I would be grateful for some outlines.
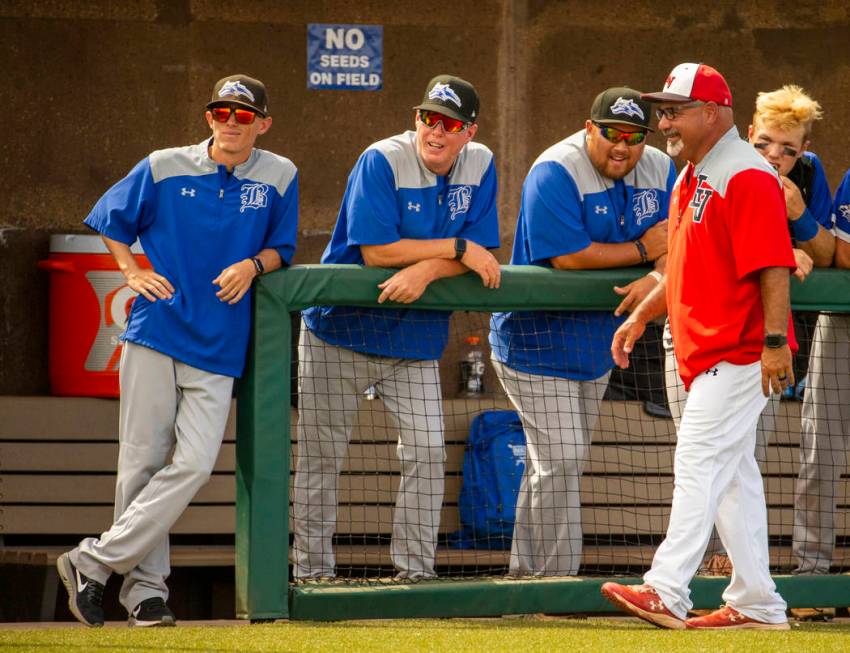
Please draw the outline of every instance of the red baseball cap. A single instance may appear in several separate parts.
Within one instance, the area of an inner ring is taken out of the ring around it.
[[[726,80],[717,70],[705,64],[683,63],[675,67],[668,76],[661,92],[641,94],[641,98],[646,101],[658,103],[684,103],[693,101],[714,102],[718,105],[732,107],[732,95]]]

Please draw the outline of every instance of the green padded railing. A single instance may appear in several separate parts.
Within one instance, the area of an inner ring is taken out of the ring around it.
[[[369,616],[458,616],[462,614],[497,614],[520,611],[524,603],[539,612],[541,600],[554,611],[599,609],[597,599],[579,599],[596,595],[600,579],[559,581],[566,585],[522,581],[479,583],[465,582],[436,585],[425,583],[396,591],[384,587],[382,598],[363,601],[356,588],[299,591],[292,594],[292,616],[288,575],[290,443],[290,393],[291,329],[289,313],[314,305],[346,305],[377,306],[378,284],[393,275],[394,270],[346,265],[306,265],[275,272],[258,279],[254,294],[254,325],[245,376],[240,384],[238,403],[236,542],[236,588],[238,617],[256,620],[287,618],[349,618]],[[611,310],[621,301],[611,287],[623,285],[646,273],[646,269],[628,268],[613,270],[564,272],[530,266],[503,266],[500,289],[485,289],[474,273],[433,282],[414,306],[425,309],[478,311],[554,309]],[[792,302],[795,309],[850,312],[850,270],[815,270],[804,284],[792,282]],[[816,583],[820,606],[830,605],[828,588],[838,596],[850,596],[850,576],[839,576]],[[391,608],[402,594],[414,603],[401,614]],[[487,599],[470,602],[467,594],[484,588]],[[704,601],[712,601],[717,588],[709,582]],[[798,579],[791,578],[778,581],[786,589]],[[804,596],[809,588],[801,578]],[[576,583],[590,583],[581,589]]]

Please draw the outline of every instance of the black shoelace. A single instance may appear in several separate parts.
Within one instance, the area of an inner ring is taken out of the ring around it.
[[[83,592],[89,602],[98,606],[102,605],[102,601],[104,589],[104,585],[91,579],[88,579],[88,583]]]

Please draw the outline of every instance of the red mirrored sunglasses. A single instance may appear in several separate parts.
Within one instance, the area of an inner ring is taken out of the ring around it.
[[[421,122],[430,128],[435,128],[438,123],[442,123],[444,130],[449,133],[458,133],[463,131],[471,124],[460,120],[456,119],[434,111],[425,110],[419,109],[418,115]]]
[[[238,124],[248,125],[253,123],[257,115],[255,112],[248,109],[223,106],[209,108],[214,120],[225,124],[233,113]]]

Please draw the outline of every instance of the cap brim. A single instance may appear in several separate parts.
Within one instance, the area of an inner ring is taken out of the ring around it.
[[[684,103],[691,102],[692,98],[678,94],[660,92],[658,93],[641,94],[641,98],[642,100],[654,103]]]
[[[263,117],[267,117],[267,114],[263,112],[258,108],[251,104],[235,98],[229,98],[225,97],[215,101],[209,102],[206,106],[207,110],[216,106],[229,105],[237,105],[252,110]]]
[[[606,125],[627,125],[635,127],[639,129],[648,131],[649,132],[654,132],[655,130],[648,126],[641,123],[634,122],[627,119],[604,119],[602,120],[592,120],[596,123]]]
[[[451,108],[441,104],[431,103],[423,103],[412,108],[417,110],[422,109],[436,112],[464,122],[470,122],[468,117],[463,115],[458,112],[451,109]]]

